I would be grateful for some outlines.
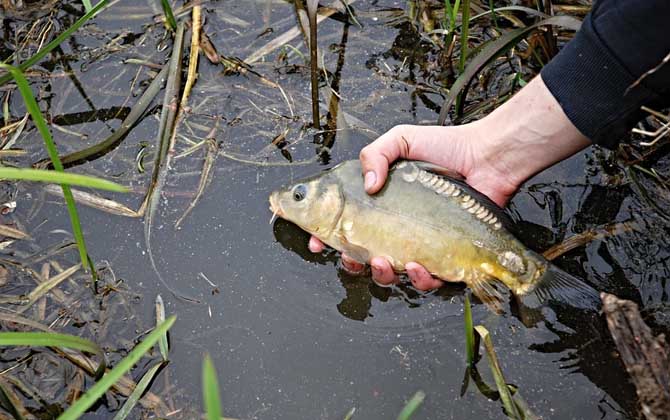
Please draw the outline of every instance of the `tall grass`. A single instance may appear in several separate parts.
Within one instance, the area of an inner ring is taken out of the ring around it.
[[[566,16],[556,16],[542,20],[526,27],[518,28],[504,34],[498,38],[488,42],[480,51],[468,64],[451,87],[440,112],[438,120],[438,125],[444,125],[451,107],[462,94],[464,99],[467,93],[467,89],[471,81],[482,69],[496,58],[513,48],[517,43],[542,26],[552,25],[574,30],[578,30],[582,22],[574,17]],[[460,114],[460,106],[456,111]]]

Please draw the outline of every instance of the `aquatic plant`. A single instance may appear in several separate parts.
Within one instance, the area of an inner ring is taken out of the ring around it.
[[[123,359],[111,370],[105,373],[103,377],[80,398],[61,415],[57,420],[75,420],[85,412],[111,387],[147,353],[151,348],[161,337],[173,325],[176,320],[176,316],[171,316],[156,328]]]
[[[409,420],[423,402],[425,398],[425,393],[422,391],[417,391],[410,399],[406,404],[399,414],[396,420]]]
[[[206,414],[208,420],[218,420],[222,418],[221,404],[219,399],[220,392],[215,368],[210,356],[206,354],[203,361],[202,372],[202,387],[204,406]]]
[[[317,129],[320,128],[319,105],[318,82],[317,46],[317,23],[316,16],[317,14],[318,0],[307,0],[307,10],[309,25],[309,39],[310,61],[312,104],[313,127]]]
[[[0,179],[8,179],[49,183],[73,186],[79,186],[115,192],[128,192],[127,188],[114,182],[103,179],[85,175],[47,170],[32,169],[26,168],[18,168],[0,167]]]
[[[506,33],[497,39],[488,42],[474,58],[470,62],[451,87],[442,107],[438,119],[438,125],[444,125],[451,107],[460,95],[466,95],[469,86],[472,80],[482,69],[496,58],[503,54],[539,27],[549,25],[558,26],[574,30],[580,29],[581,21],[571,16],[555,16],[525,27],[519,28]],[[462,114],[462,109],[456,109],[457,114]]]
[[[499,394],[508,417],[513,420],[523,420],[524,417],[514,401],[511,394],[510,389],[505,380],[497,358],[493,344],[488,331],[485,327],[478,325],[475,329],[483,341],[485,347],[490,368],[496,384]]]
[[[475,335],[473,326],[472,313],[469,294],[469,291],[466,291],[464,298],[464,323],[465,333],[466,355],[466,362],[468,367],[472,366],[475,361],[476,348]]]
[[[175,19],[173,11],[171,6],[169,0],[161,0],[161,5],[165,15],[166,24],[172,31],[176,31],[177,27],[176,19]]]
[[[48,153],[55,170],[62,173],[64,169],[59,157],[58,153],[45,119],[40,110],[28,82],[20,69],[10,65],[4,64],[0,64],[0,69],[7,70],[15,80],[22,96],[27,109],[31,116],[33,121],[44,141],[46,149]],[[88,253],[74,199],[71,191],[68,185],[62,183],[62,188],[68,211],[74,236],[77,243],[83,268],[90,270],[95,280],[96,277],[95,269]]]

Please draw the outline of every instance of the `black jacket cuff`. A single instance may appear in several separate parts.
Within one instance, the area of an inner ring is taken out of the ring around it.
[[[592,14],[589,14],[574,39],[567,43],[557,56],[542,69],[541,75],[545,84],[559,103],[569,119],[581,132],[595,143],[610,148],[615,148],[621,140],[629,137],[630,127],[642,117],[640,106],[658,99],[657,95],[641,84],[632,89],[628,88],[637,80],[617,59],[598,34],[594,25]]]

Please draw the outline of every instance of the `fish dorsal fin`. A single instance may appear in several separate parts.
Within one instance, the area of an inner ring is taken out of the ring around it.
[[[468,284],[477,298],[495,313],[499,314],[503,313],[503,305],[504,297],[494,285],[498,281],[486,273],[478,271],[472,271],[471,280]]]
[[[458,179],[445,174],[452,171],[429,163],[416,161],[399,161],[392,169],[398,171],[403,179],[408,183],[416,182],[437,194],[456,201],[465,211],[471,214],[478,220],[487,225],[495,231],[505,227],[508,231],[515,232],[514,223],[506,213],[486,196],[465,183],[461,175],[457,173]]]

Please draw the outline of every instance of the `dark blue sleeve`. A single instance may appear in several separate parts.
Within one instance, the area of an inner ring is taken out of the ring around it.
[[[629,137],[629,129],[644,116],[639,107],[643,105],[660,108],[670,105],[670,63],[664,65],[633,88],[629,89],[632,84],[646,72],[658,66],[670,52],[670,0],[597,0],[591,12],[587,15],[579,32],[541,72],[543,80],[569,118],[578,129],[595,143],[612,149]]]

